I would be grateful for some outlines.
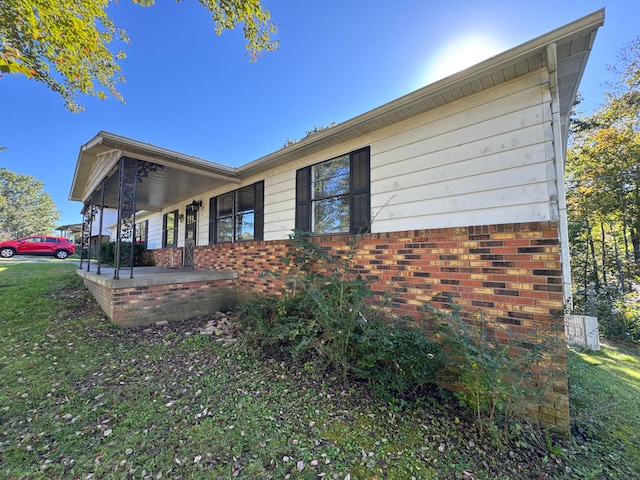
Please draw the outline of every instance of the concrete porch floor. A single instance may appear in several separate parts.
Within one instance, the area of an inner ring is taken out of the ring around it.
[[[152,266],[142,267],[133,267],[133,278],[131,278],[131,267],[121,268],[119,273],[120,279],[114,279],[115,268],[108,265],[101,265],[101,274],[97,275],[97,264],[91,264],[90,271],[86,271],[87,267],[85,263],[82,269],[78,268],[77,273],[83,278],[110,288],[126,288],[144,286],[161,285],[210,281],[233,278],[237,278],[237,273],[229,271],[184,269],[180,268],[168,268]]]

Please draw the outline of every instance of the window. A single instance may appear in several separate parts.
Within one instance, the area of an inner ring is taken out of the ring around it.
[[[163,248],[172,247],[177,247],[178,231],[178,210],[174,210],[174,211],[166,213],[163,217],[163,239],[162,244]]]
[[[221,243],[254,240],[262,240],[263,236],[264,181],[256,183],[210,199],[210,243]]]
[[[135,224],[135,240],[134,238],[135,243],[140,243],[146,246],[147,242],[148,230],[148,219],[143,221]]]
[[[317,234],[348,233],[360,233],[368,231],[370,224],[370,149],[369,147],[314,165],[299,169],[296,173],[296,229]]]

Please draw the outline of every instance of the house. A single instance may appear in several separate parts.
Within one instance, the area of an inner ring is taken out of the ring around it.
[[[105,208],[103,209],[96,209],[96,214],[92,220],[90,229],[85,229],[83,223],[64,225],[57,227],[56,230],[60,231],[60,236],[68,239],[79,245],[82,241],[83,233],[89,233],[89,243],[93,252],[95,252],[97,248],[101,243],[110,241],[112,235],[106,226],[113,224],[117,221],[117,210]],[[98,226],[103,225],[101,229]]]
[[[355,233],[360,233],[355,270],[370,280],[380,296],[390,285],[396,296],[393,313],[416,317],[425,301],[446,308],[452,301],[469,310],[482,309],[488,320],[517,334],[536,328],[556,329],[562,337],[563,311],[572,304],[566,211],[563,177],[570,111],[597,31],[604,21],[603,9],[368,112],[235,169],[102,131],[81,148],[69,198],[83,203],[85,213],[108,207],[118,209],[117,238],[131,239],[141,222],[146,222],[148,246],[160,267],[189,267],[199,277],[162,280],[160,274],[151,278],[119,278],[118,267],[111,281],[83,271],[84,280],[111,318],[125,325],[178,318],[242,301],[249,294],[279,292],[278,280],[259,277],[262,271],[282,268],[279,259],[288,248],[287,238],[294,229],[308,230],[321,245],[340,251]],[[568,429],[566,352],[560,348],[549,361],[548,370],[554,383],[552,395],[535,412],[536,418],[559,429]]]
[[[60,236],[76,243],[80,243],[80,240],[82,235],[83,225],[80,223],[76,224],[61,225],[55,228],[55,230],[60,231],[59,236]]]

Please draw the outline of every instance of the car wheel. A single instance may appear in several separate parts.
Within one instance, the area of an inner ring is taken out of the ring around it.
[[[6,247],[1,249],[0,250],[0,257],[5,258],[10,258],[14,256],[16,252],[15,251],[13,248]]]
[[[69,253],[65,250],[58,250],[60,251],[56,251],[54,256],[58,259],[66,259],[69,255]]]

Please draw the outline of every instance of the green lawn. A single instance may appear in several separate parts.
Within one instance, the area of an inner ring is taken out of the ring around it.
[[[576,472],[581,474],[581,478],[640,478],[640,350],[638,346],[619,342],[604,341],[601,352],[581,351],[571,352],[569,359],[570,405],[575,441],[578,446],[573,464]],[[584,468],[580,466],[581,462],[585,462]]]
[[[525,425],[511,427],[509,435],[490,435],[473,423],[451,396],[434,391],[425,393],[420,403],[376,402],[360,384],[345,388],[336,379],[320,376],[311,369],[294,367],[285,362],[259,359],[240,342],[230,343],[198,332],[210,319],[193,320],[167,326],[122,330],[109,323],[82,285],[71,262],[0,261],[0,478],[30,479],[141,478],[349,479],[624,478],[634,478],[640,470],[640,356],[637,345],[605,345],[601,353],[569,352],[571,401],[575,435],[567,439],[545,434]]]

